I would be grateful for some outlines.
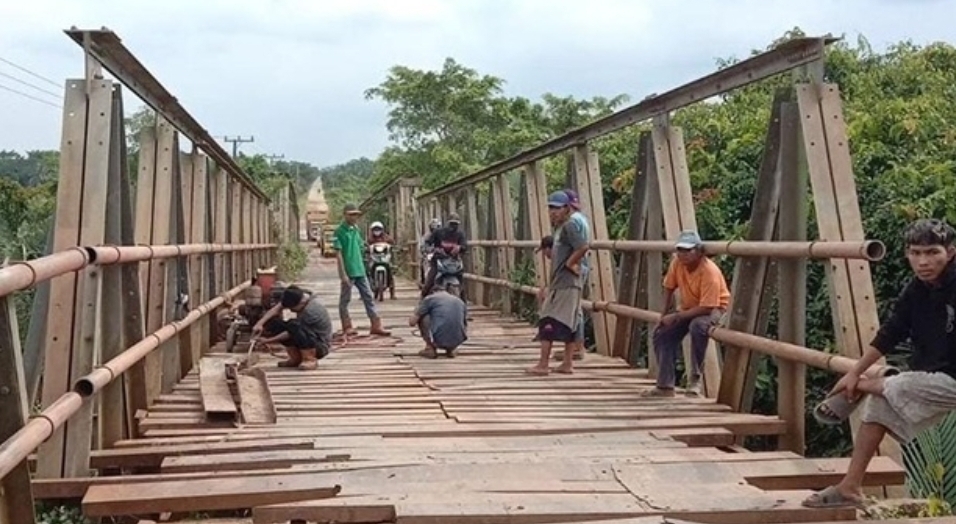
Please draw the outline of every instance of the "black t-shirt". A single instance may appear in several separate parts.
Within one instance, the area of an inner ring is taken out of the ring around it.
[[[890,317],[880,328],[871,345],[885,355],[894,351],[899,344],[907,339],[911,340],[913,349],[909,364],[913,371],[944,372],[956,379],[956,312],[956,263],[951,262],[942,275],[938,285],[931,285],[915,278],[907,284],[897,300]]]
[[[455,244],[461,247],[461,251],[464,251],[466,247],[466,240],[463,232],[460,228],[452,230],[452,229],[446,226],[439,229],[432,234],[429,240],[431,245],[435,247],[441,247],[442,243]]]

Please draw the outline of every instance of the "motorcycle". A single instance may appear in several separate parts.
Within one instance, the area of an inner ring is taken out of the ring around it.
[[[443,285],[447,292],[461,298],[462,285],[464,272],[463,263],[460,257],[451,255],[446,255],[438,257],[436,266],[437,270],[435,281],[435,286]]]
[[[389,287],[390,275],[392,270],[391,266],[392,260],[392,248],[390,244],[378,242],[373,244],[369,247],[370,261],[371,285],[374,297],[378,301],[383,301],[385,292]]]

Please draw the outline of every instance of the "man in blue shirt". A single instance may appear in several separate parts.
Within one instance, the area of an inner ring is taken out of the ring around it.
[[[585,242],[589,243],[592,241],[590,224],[587,217],[581,210],[580,200],[578,194],[573,189],[566,189],[565,192],[568,196],[572,212],[570,220],[579,225],[584,237]],[[575,330],[575,338],[574,342],[571,346],[574,352],[573,358],[577,360],[583,358],[585,337],[584,309],[579,312],[579,318]],[[582,259],[580,264],[582,281],[582,298],[587,299],[589,294],[590,257],[588,252]]]

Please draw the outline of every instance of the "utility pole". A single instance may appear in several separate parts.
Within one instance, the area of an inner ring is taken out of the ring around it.
[[[240,136],[236,136],[235,138],[231,138],[225,135],[222,139],[226,142],[232,142],[232,155],[234,159],[237,156],[239,143],[254,142],[254,135],[247,138],[244,138]]]
[[[269,160],[270,164],[274,162],[276,160],[283,160],[285,157],[284,153],[280,155],[262,155]]]

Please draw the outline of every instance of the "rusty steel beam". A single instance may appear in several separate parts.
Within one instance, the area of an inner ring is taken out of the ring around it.
[[[82,30],[74,27],[64,32],[82,48],[89,42],[89,54],[94,58],[118,80],[137,95],[199,148],[253,193],[265,202],[270,202],[269,198],[239,166],[234,160],[190,114],[179,102],[141,62],[125,47],[117,34],[106,28],[98,30]]]
[[[649,97],[636,104],[588,124],[431,191],[419,195],[418,200],[432,198],[458,190],[495,176],[511,171],[529,163],[549,157],[560,152],[621,129],[649,119],[739,88],[812,62],[824,60],[825,46],[840,39],[829,37],[806,37],[789,40],[769,51],[754,56],[660,95]]]

